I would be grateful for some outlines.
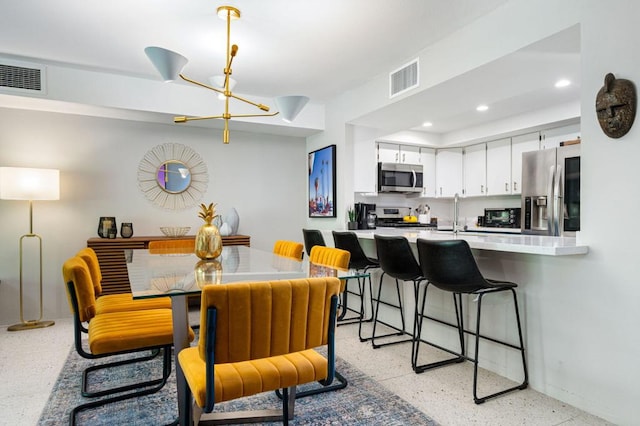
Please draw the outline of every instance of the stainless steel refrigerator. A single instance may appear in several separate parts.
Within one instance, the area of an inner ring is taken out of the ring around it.
[[[548,149],[523,153],[522,169],[521,228],[523,234],[558,236],[575,236],[575,232],[580,230],[580,144],[575,144],[556,148]]]

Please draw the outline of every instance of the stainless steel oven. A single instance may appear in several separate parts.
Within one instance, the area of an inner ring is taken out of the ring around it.
[[[396,163],[378,163],[378,192],[382,193],[386,192],[407,193],[420,193],[423,189],[423,165]]]

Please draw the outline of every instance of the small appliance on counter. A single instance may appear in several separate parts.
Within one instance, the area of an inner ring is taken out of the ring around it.
[[[377,220],[376,213],[376,204],[359,203],[355,203],[354,207],[356,214],[356,221],[359,229],[375,229]]]
[[[489,228],[520,228],[521,208],[486,208],[484,211],[484,216],[478,218],[483,220],[479,221],[478,226]]]
[[[380,207],[376,209],[378,219],[377,224],[378,227],[409,228],[435,228],[437,225],[430,223],[427,224],[419,222],[417,217],[412,214],[412,208],[408,207]]]

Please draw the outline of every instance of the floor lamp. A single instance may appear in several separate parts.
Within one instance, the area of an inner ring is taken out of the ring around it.
[[[29,200],[29,233],[21,236],[20,241],[20,319],[21,323],[9,326],[8,331],[16,331],[47,327],[54,325],[54,321],[42,320],[43,312],[42,260],[42,238],[33,232],[33,214],[32,201],[37,200],[59,200],[59,170],[51,169],[20,168],[12,167],[0,167],[0,199],[7,200]],[[23,297],[23,241],[30,238],[37,239],[39,246],[39,319],[30,320],[24,320]]]

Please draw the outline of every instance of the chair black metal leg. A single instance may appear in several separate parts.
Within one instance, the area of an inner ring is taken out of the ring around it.
[[[125,360],[112,362],[91,366],[87,368],[83,371],[81,391],[82,396],[90,398],[103,396],[127,391],[146,386],[153,386],[162,382],[165,378],[166,372],[163,372],[163,378],[142,382],[136,383],[129,385],[113,388],[95,392],[90,392],[88,389],[89,374],[93,372],[109,368],[132,364],[151,360],[158,356],[161,350],[156,349],[149,355]]]
[[[382,285],[385,273],[383,272],[381,275],[378,288],[378,295],[376,301],[372,333],[371,337],[372,347],[375,349],[385,346],[393,345],[410,341],[414,341],[412,337],[408,339],[398,340],[387,342],[380,344],[375,343],[375,338],[383,338],[393,336],[401,336],[406,334],[405,329],[405,322],[402,301],[399,288],[399,283],[397,279],[395,280],[396,288],[396,292],[398,299],[398,306],[388,303],[382,302],[382,303],[399,309],[401,318],[401,329],[382,321],[378,321],[378,317],[381,295]],[[396,331],[391,333],[378,336],[376,334],[376,329],[378,322]]]
[[[143,396],[155,393],[162,389],[166,383],[171,371],[171,352],[170,347],[165,347],[163,350],[163,378],[153,381],[143,383],[139,383],[133,387],[136,388],[150,386],[153,382],[155,386],[146,388],[135,392],[127,393],[107,398],[94,401],[76,406],[71,412],[69,416],[69,424],[72,426],[76,426],[76,417],[79,412],[89,409],[98,407],[112,403]]]
[[[481,305],[483,297],[482,293],[478,295],[478,301],[476,325],[476,338],[474,364],[473,393],[474,401],[477,405],[485,402],[489,399],[497,397],[515,390],[522,390],[528,388],[528,374],[524,350],[524,342],[523,340],[516,295],[514,289],[509,289],[513,295],[516,317],[517,326],[519,335],[519,347],[514,347],[520,350],[522,358],[523,364],[524,379],[522,383],[512,387],[481,397],[477,397],[477,378],[480,332]],[[513,347],[515,346],[507,344],[507,346]]]
[[[325,386],[321,386],[317,388],[307,390],[301,392],[296,390],[295,399],[297,399],[312,395],[338,390],[347,387],[348,383],[346,378],[337,371],[335,373],[334,383],[330,385]],[[279,398],[283,398],[283,396],[279,389],[274,392]]]
[[[413,347],[414,352],[412,358],[412,369],[418,374],[428,370],[455,363],[459,363],[464,361],[467,359],[464,353],[464,346],[462,316],[455,294],[453,294],[454,305],[456,312],[456,317],[458,332],[461,337],[461,344],[460,353],[456,352],[437,344],[421,339],[423,318],[431,318],[424,314],[428,287],[428,282],[421,302],[420,315],[418,322],[417,333],[415,337],[415,343]],[[418,364],[419,347],[421,342],[456,356],[445,360],[419,365]]]

